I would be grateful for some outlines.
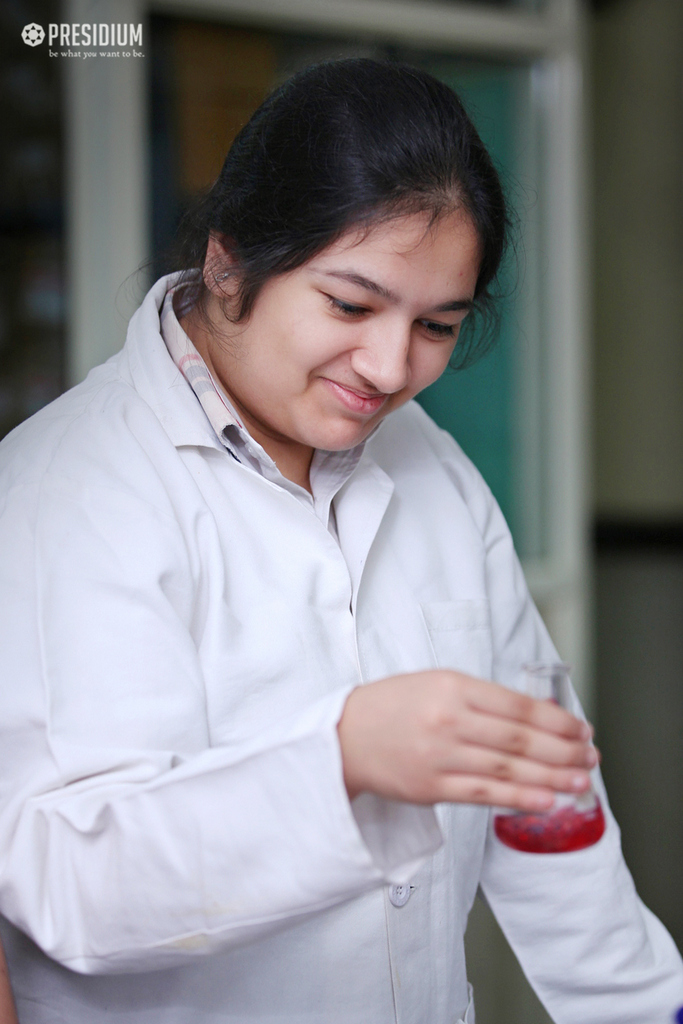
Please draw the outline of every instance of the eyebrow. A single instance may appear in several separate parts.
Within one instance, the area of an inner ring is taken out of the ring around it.
[[[336,278],[356,285],[393,302],[399,302],[399,296],[394,292],[356,272],[340,270],[322,271],[324,276]],[[432,312],[442,312],[469,311],[473,305],[473,300],[468,299],[450,301],[433,307]]]

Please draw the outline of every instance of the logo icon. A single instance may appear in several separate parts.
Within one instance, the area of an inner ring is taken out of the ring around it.
[[[23,28],[21,35],[25,44],[34,47],[42,43],[45,37],[45,31],[41,26],[35,23],[30,23]]]

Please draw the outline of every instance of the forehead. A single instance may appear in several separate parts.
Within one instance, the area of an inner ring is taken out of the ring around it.
[[[477,234],[470,214],[463,208],[458,208],[435,218],[430,211],[425,211],[388,217],[368,224],[351,225],[324,253],[335,253],[364,246],[384,248],[403,253],[429,248],[436,240],[466,233]]]
[[[455,287],[474,290],[480,262],[480,241],[472,219],[466,211],[460,209],[433,220],[427,212],[392,218],[374,225],[350,228],[334,243],[311,259],[304,269],[314,273],[327,273],[333,270],[343,270],[357,272],[389,288],[395,283],[403,283],[417,277],[423,289],[427,281],[439,289]]]

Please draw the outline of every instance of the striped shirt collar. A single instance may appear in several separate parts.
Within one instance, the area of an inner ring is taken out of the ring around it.
[[[192,388],[220,440],[225,443],[224,431],[229,427],[236,427],[241,431],[246,430],[227,396],[214,380],[208,368],[187,334],[182,328],[177,318],[173,305],[174,289],[168,289],[160,315],[161,334],[172,359]]]

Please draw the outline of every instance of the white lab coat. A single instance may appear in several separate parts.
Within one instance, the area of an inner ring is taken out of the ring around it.
[[[557,657],[526,589],[504,520],[480,476],[456,445],[413,403],[391,415],[367,446],[359,464],[334,499],[338,542],[306,504],[226,453],[159,335],[159,311],[167,285],[159,281],[133,318],[124,351],[11,434],[0,450],[0,613],[2,684],[0,699],[0,909],[10,922],[3,931],[22,1024],[198,1024],[257,1021],[263,1024],[448,1024],[473,1019],[465,973],[462,933],[480,884],[536,989],[558,1024],[665,1024],[683,997],[683,967],[669,935],[636,897],[611,816],[604,839],[586,851],[548,857],[514,852],[495,841],[486,808],[459,805],[420,809],[362,795],[350,807],[344,789],[335,727],[348,692],[361,681],[441,665],[516,686],[522,662]]]

